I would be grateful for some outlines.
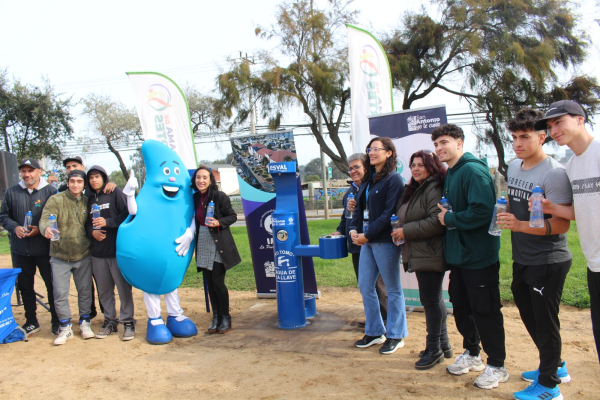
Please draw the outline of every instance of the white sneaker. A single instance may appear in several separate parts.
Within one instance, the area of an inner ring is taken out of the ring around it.
[[[509,379],[509,375],[505,367],[496,367],[487,365],[483,373],[474,380],[474,386],[484,389],[490,389],[497,388],[499,383],[504,383]]]
[[[80,325],[80,329],[83,339],[89,339],[95,337],[95,335],[91,329],[91,323],[88,321],[84,320],[78,325]]]
[[[60,326],[58,337],[54,340],[53,344],[56,345],[61,345],[65,344],[68,340],[73,338],[72,324],[67,325],[69,326]]]
[[[479,371],[483,370],[485,367],[480,357],[481,356],[470,356],[468,350],[465,350],[465,352],[455,358],[455,362],[446,368],[448,372],[455,375],[467,374],[470,370]]]

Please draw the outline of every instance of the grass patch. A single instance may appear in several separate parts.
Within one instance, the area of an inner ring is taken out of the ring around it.
[[[7,234],[3,234],[1,235],[0,236],[0,254],[9,254],[11,253],[10,248],[10,244],[9,239]]]

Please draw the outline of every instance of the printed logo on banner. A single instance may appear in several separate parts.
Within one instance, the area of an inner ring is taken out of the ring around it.
[[[148,87],[147,102],[148,105],[157,112],[154,117],[154,127],[156,131],[156,139],[169,147],[175,151],[177,151],[173,132],[173,128],[170,127],[171,123],[169,115],[163,112],[173,106],[170,105],[171,99],[171,95],[168,89],[164,86],[160,84],[154,84]]]
[[[366,83],[366,88],[369,105],[369,110],[371,115],[381,114],[383,112],[382,107],[382,101],[380,98],[380,90],[379,83],[375,80],[380,74],[380,61],[377,52],[373,46],[369,45],[364,45],[362,49],[362,54],[360,57],[360,68],[363,73],[368,76]]]
[[[265,276],[274,278],[275,276],[275,266],[274,262],[270,261],[268,261],[264,263],[265,272]]]
[[[274,240],[273,237],[273,226],[278,226],[273,223],[272,215],[271,215],[274,210],[273,208],[268,211],[264,212],[261,216],[259,226],[265,229],[269,236],[266,237],[266,243],[260,245],[259,249],[273,249]]]
[[[428,119],[425,115],[414,115],[407,117],[407,128],[409,132],[419,131],[425,129],[429,129],[441,126],[441,118],[437,117]]]

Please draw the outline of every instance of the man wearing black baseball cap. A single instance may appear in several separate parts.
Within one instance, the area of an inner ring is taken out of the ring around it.
[[[20,268],[21,272],[18,276],[18,289],[23,300],[26,322],[22,327],[29,336],[41,330],[37,318],[36,293],[34,289],[34,280],[37,267],[44,282],[48,293],[48,301],[51,314],[52,333],[58,335],[59,323],[54,306],[53,290],[49,251],[50,241],[40,234],[38,226],[43,209],[48,199],[55,193],[55,189],[41,177],[42,170],[37,160],[30,158],[25,158],[19,165],[19,170],[21,181],[7,190],[0,210],[0,223],[9,234],[12,262],[14,268]],[[28,226],[24,226],[25,216],[31,211],[32,221]]]
[[[78,292],[79,320],[80,329],[83,339],[93,338],[94,334],[91,329],[92,279],[91,259],[89,253],[90,241],[87,237],[85,226],[87,218],[87,208],[88,198],[82,193],[85,185],[86,173],[80,170],[72,170],[68,176],[68,190],[57,194],[48,199],[43,211],[39,226],[45,237],[52,240],[50,247],[50,251],[56,311],[60,322],[60,332],[54,342],[55,346],[64,344],[74,336],[71,326],[71,313],[69,303],[69,289],[72,275]],[[52,214],[56,218],[57,229],[50,228],[49,219]],[[54,235],[59,235],[58,241]]]
[[[587,130],[585,126],[587,116],[583,108],[577,103],[568,99],[551,104],[543,119],[535,124],[535,129],[546,129],[550,136],[560,145],[567,145],[574,153],[566,166],[567,174],[571,182],[573,194],[573,206],[558,205],[548,200],[543,199],[544,213],[550,214],[571,220],[576,220],[581,246],[588,265],[587,275],[591,309],[592,327],[598,353],[600,358],[600,242],[598,238],[600,234],[600,219],[597,212],[600,208],[600,139],[593,137]]]
[[[67,174],[74,170],[80,170],[85,172],[85,166],[81,156],[69,156],[63,160],[63,164],[66,170]],[[104,193],[108,194],[112,193],[116,186],[115,182],[107,182],[104,189],[103,188]],[[58,182],[58,178],[54,175],[48,176],[48,182],[50,183],[54,181]],[[64,184],[59,187],[58,192],[62,192],[67,190],[67,186],[68,185]],[[84,194],[89,197],[91,194],[86,192],[84,188]]]

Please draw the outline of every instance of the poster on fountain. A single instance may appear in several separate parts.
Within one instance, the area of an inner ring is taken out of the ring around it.
[[[393,142],[397,151],[397,169],[406,184],[411,178],[409,163],[411,155],[418,150],[427,149],[434,151],[434,147],[431,138],[431,132],[437,127],[447,124],[447,117],[445,105],[439,105],[431,107],[400,111],[377,115],[369,116],[369,129],[372,137],[389,137]],[[422,308],[419,296],[418,284],[415,274],[406,272],[401,267],[401,281],[407,308]],[[452,309],[448,293],[448,272],[443,283],[443,297],[448,309]]]
[[[237,137],[231,139],[231,145],[234,157],[232,162],[236,168],[246,223],[257,291],[257,296],[273,296],[276,292],[276,285],[274,255],[274,242],[271,219],[271,215],[275,209],[276,201],[276,189],[267,169],[268,164],[274,162],[295,162],[298,168],[293,131],[278,131],[278,132]],[[302,257],[304,293],[317,294],[317,288],[312,257]],[[300,181],[299,176],[297,180],[299,196],[298,200],[301,240],[301,244],[310,244]]]

